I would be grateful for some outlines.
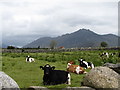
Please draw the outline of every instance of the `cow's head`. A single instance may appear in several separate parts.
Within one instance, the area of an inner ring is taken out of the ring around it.
[[[25,57],[30,58],[29,54],[28,56]]]
[[[70,64],[75,64],[75,62],[71,60],[72,61],[67,62]]]
[[[75,63],[74,61],[69,61],[67,64],[67,68],[69,68],[72,64],[76,64]]]
[[[44,70],[44,74],[47,75],[49,75],[50,71],[55,69],[55,66],[52,66],[52,67],[48,64],[47,63],[44,67],[42,66],[39,67],[43,70]]]
[[[82,58],[77,61],[82,62],[86,60],[84,59],[82,59]]]

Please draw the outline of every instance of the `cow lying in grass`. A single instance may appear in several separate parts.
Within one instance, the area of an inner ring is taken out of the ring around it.
[[[44,70],[43,83],[45,85],[51,85],[64,84],[65,83],[69,85],[71,84],[70,79],[71,79],[70,76],[69,72],[68,72],[61,70],[54,70],[55,68],[53,65],[52,67],[48,64],[47,63],[44,67],[42,66],[39,67],[43,70]]]
[[[88,62],[84,60],[86,59],[81,59],[77,60],[79,61],[81,67],[84,67],[85,69],[90,68],[94,68],[94,64],[92,62]]]
[[[87,73],[83,68],[78,65],[73,65],[74,63],[74,61],[69,61],[67,65],[67,71],[70,72],[74,73],[79,74]]]
[[[103,52],[102,54],[98,54],[101,56],[99,57],[105,57],[109,58],[109,53],[108,52]]]
[[[28,55],[26,58],[26,62],[35,62],[34,58],[32,58]]]

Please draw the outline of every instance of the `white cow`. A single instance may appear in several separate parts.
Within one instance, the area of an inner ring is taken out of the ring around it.
[[[32,58],[28,55],[26,58],[26,62],[35,62],[34,58]]]

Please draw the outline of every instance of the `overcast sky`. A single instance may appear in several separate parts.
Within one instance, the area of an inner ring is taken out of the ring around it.
[[[34,40],[40,38],[38,37],[51,36],[53,37],[63,35],[61,34],[71,33],[83,28],[89,29],[99,34],[106,34],[110,33],[118,35],[118,1],[120,0],[0,0],[0,27],[1,25],[0,30],[2,30],[2,34],[3,42],[7,44],[12,45],[22,46],[27,44]]]

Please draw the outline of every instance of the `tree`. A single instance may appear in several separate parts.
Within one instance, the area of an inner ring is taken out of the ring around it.
[[[40,49],[40,46],[38,46],[38,49]]]
[[[109,45],[105,42],[101,42],[100,46],[101,44],[101,47],[107,47]]]
[[[50,48],[53,49],[56,47],[57,43],[55,40],[51,40],[50,44]]]
[[[15,47],[13,46],[7,46],[7,49],[15,49]]]

